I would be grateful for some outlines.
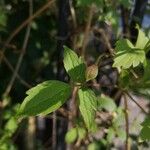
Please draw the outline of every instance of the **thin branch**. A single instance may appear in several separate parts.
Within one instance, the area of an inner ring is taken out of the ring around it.
[[[122,94],[122,90],[118,89],[116,93],[113,98],[115,99],[113,100],[117,100],[116,101],[121,98]],[[116,88],[117,88],[117,87],[116,86]]]
[[[4,95],[8,95],[10,92],[15,81],[16,77],[21,65],[24,55],[26,51],[27,46],[29,39],[31,28],[30,24],[32,23],[30,22],[27,27],[27,29],[25,35],[23,44],[22,48],[22,52],[21,52],[16,66],[14,72],[10,81],[4,93]],[[31,17],[33,14],[33,1],[31,0],[29,0],[29,16]]]
[[[69,1],[70,9],[70,10],[72,18],[74,29],[78,28],[77,27],[76,13],[72,3],[74,2],[71,0]]]
[[[128,97],[140,108],[143,112],[144,113],[147,115],[149,115],[149,113],[145,111],[143,107],[128,93],[130,92],[124,91],[125,95],[126,93]]]
[[[53,112],[53,120],[52,118],[53,122],[52,133],[52,150],[55,150],[56,148],[57,140],[56,142],[57,138],[57,116],[56,112]]]
[[[76,85],[73,89],[72,96],[70,100],[69,106],[69,110],[71,113],[70,112],[69,117],[68,130],[69,130],[73,127],[74,123],[73,125],[73,121],[77,114],[76,98],[77,96],[78,88]],[[67,146],[67,150],[69,150],[73,149],[71,144],[68,144]]]
[[[25,136],[26,140],[26,148],[24,149],[33,150],[35,149],[35,139],[36,125],[36,118],[34,117],[29,117],[28,122],[28,127],[25,133],[26,133],[26,138]]]
[[[58,112],[62,115],[67,118],[70,116],[68,115],[72,115],[72,113],[66,109],[62,107],[63,108],[60,108],[56,111]]]
[[[71,112],[72,112],[72,116],[73,118],[76,117],[77,113],[76,99],[77,97],[78,87],[74,87],[72,95],[72,104],[73,104]],[[71,116],[71,114],[69,115]],[[70,117],[70,118],[71,118],[72,117]]]
[[[78,89],[78,87],[76,86],[73,88],[72,95],[69,105],[69,113],[70,111],[69,116],[69,120],[72,120],[76,117],[77,113],[76,100]],[[73,126],[72,121],[71,121],[68,126],[69,129]]]
[[[4,55],[7,45],[9,45],[9,44],[16,35],[27,25],[34,19],[38,16],[44,11],[50,7],[55,1],[56,0],[51,0],[49,1],[43,6],[39,9],[30,17],[23,22],[20,26],[16,28],[8,38],[5,43],[2,49],[2,54],[0,58],[0,64],[2,62]]]
[[[97,90],[99,90],[101,86],[100,83],[97,83],[96,79],[94,79],[91,81],[91,85],[89,82],[87,85],[87,86],[91,86],[95,88]]]
[[[126,94],[124,94],[124,103],[125,111],[125,115],[126,129],[126,137],[125,150],[129,150],[130,149],[129,146],[129,123],[128,110],[128,106]]]
[[[77,23],[76,14],[75,10],[73,6],[73,0],[70,0],[69,2],[71,15],[73,24],[73,30],[76,30],[77,28]],[[72,40],[73,45],[72,43],[73,46],[72,46],[74,50],[76,49],[77,37],[75,33],[73,36],[73,42]]]
[[[95,28],[93,30],[101,34],[103,38],[109,52],[112,56],[114,55],[114,51],[108,38],[106,35],[105,31],[103,29],[99,29]]]
[[[17,78],[20,82],[21,84],[28,88],[29,88],[33,87],[29,84],[23,79],[22,78],[17,72],[16,78],[17,76]],[[3,59],[5,63],[12,72],[13,73],[14,73],[14,69],[10,62],[8,60],[5,56],[4,54]]]
[[[92,20],[94,12],[94,5],[92,5],[89,10],[89,11],[88,15],[89,13],[88,17],[89,15],[88,19],[85,30],[84,37],[82,45],[81,54],[84,59],[85,53],[85,51],[88,40],[88,36],[90,31]]]
[[[13,51],[17,50],[16,45],[10,44],[9,44],[5,46],[7,47],[5,48],[9,48],[15,50]],[[0,41],[1,48],[2,46],[2,45],[6,44],[2,41]]]
[[[133,69],[130,70],[130,71],[137,80],[139,77]]]

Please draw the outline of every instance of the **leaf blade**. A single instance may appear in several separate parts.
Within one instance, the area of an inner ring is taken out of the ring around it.
[[[144,63],[145,59],[146,59],[145,52],[144,50],[134,47],[132,43],[127,39],[124,39],[117,41],[116,46],[116,54],[114,60],[113,67],[117,67],[118,68],[122,67],[123,69],[127,69],[131,67],[131,66],[135,67],[139,65],[140,63]]]
[[[28,96],[25,98],[19,110],[19,115],[28,116],[33,116],[41,114],[47,114],[52,112],[59,108],[60,106],[64,104],[64,103],[70,95],[71,91],[71,87],[67,84],[59,81],[52,80],[50,81],[46,81],[40,84],[39,84],[26,92]]]
[[[89,89],[85,88],[81,88],[81,90],[80,88],[78,92],[79,100],[79,108],[82,116],[84,120],[86,126],[88,130],[93,132],[94,131],[96,130],[95,115],[96,115],[97,105],[97,99],[93,91]]]
[[[148,37],[146,37],[145,33],[140,29],[139,28],[140,27],[136,27],[138,28],[138,34],[137,40],[135,46],[137,48],[144,49],[145,45],[147,44],[149,40]]]
[[[66,133],[65,137],[65,141],[68,143],[73,143],[77,138],[77,128],[73,128],[71,129]]]
[[[115,111],[117,107],[114,101],[112,101],[114,100],[109,97],[105,96],[101,96],[98,101],[98,108],[102,109],[100,108],[102,108],[106,110],[111,112]]]
[[[81,83],[85,81],[86,79],[85,80],[85,75],[86,67],[82,59],[78,57],[76,53],[70,49],[68,47],[64,46],[64,61],[63,59],[64,66],[67,72],[71,78],[74,82],[81,82]]]

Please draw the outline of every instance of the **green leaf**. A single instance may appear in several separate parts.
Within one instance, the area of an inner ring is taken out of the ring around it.
[[[89,66],[86,71],[86,81],[93,80],[91,79],[95,79],[98,74],[98,66],[94,64],[94,65]]]
[[[132,88],[132,89],[136,95],[144,96],[147,100],[148,99],[150,98],[150,76],[149,78],[150,74],[150,61],[148,60],[146,60],[146,65],[144,65],[144,74],[142,78],[140,78],[136,84],[136,86],[134,82]]]
[[[9,132],[11,134],[13,134],[16,130],[18,126],[17,120],[13,117],[10,119],[9,119],[5,126],[5,130]]]
[[[150,117],[147,117],[141,125],[143,126],[150,127]]]
[[[90,143],[88,146],[88,150],[100,150],[100,144],[97,142],[92,142],[94,143]]]
[[[131,0],[120,0],[120,5],[121,3],[124,7],[129,9],[131,6]]]
[[[73,128],[69,130],[65,136],[65,141],[68,143],[73,143],[77,138],[77,128]]]
[[[53,80],[51,81],[46,81],[42,83],[37,85],[37,86],[32,88],[25,93],[28,95],[24,100],[19,110],[19,115],[28,116],[32,116],[40,114],[47,114],[52,112],[56,110],[65,103],[65,102],[69,97],[71,93],[71,88],[68,84],[58,81]]]
[[[135,46],[135,47],[140,49],[144,49],[149,40],[148,36],[147,38],[144,32],[140,29],[137,27],[138,29],[138,35],[137,40]]]
[[[7,140],[1,143],[1,140],[0,143],[0,150],[17,150],[17,149],[14,144],[10,139],[7,139]]]
[[[125,69],[130,68],[131,66],[135,67],[139,65],[140,63],[144,63],[145,58],[145,54],[144,50],[138,49],[140,48],[135,48],[132,43],[129,40],[125,39],[121,39],[123,40],[119,40],[116,44],[116,55],[114,61],[113,67],[117,67],[119,68],[121,67]]]
[[[85,75],[86,67],[81,57],[79,58],[75,52],[68,48],[69,47],[64,46],[64,58],[63,63],[64,61],[64,66],[67,72],[71,78],[74,82],[81,82],[81,83],[85,81]]]
[[[104,109],[108,111],[112,111],[111,112],[115,111],[115,110],[117,107],[115,103],[114,104],[114,100],[109,97],[105,96],[101,96],[98,101],[98,108],[100,109]]]
[[[145,46],[144,49],[147,54],[150,50],[150,38],[149,40]]]
[[[143,126],[143,127],[140,133],[140,136],[142,140],[150,140],[150,117],[147,117],[143,122],[141,125]]]
[[[140,136],[142,140],[150,140],[150,127],[146,127],[148,126],[144,127],[143,127],[140,133]]]
[[[113,128],[109,128],[108,131],[107,136],[107,140],[109,143],[113,143],[112,142],[115,136],[115,132]]]
[[[118,128],[117,127],[116,132],[117,134],[119,139],[123,141],[125,141],[126,137],[126,133],[124,129]]]
[[[125,124],[125,119],[123,118],[125,118],[124,114],[125,116],[124,111],[121,107],[118,107],[116,111],[116,116],[114,117],[112,123],[113,121],[113,125],[116,129],[117,128]]]
[[[131,78],[130,72],[127,70],[122,70],[120,73],[119,77],[118,82],[120,86],[120,87],[127,88],[128,88],[131,83],[130,83],[132,79]]]
[[[88,128],[89,131],[95,131],[96,129],[95,116],[97,108],[97,99],[94,92],[92,90],[85,88],[81,88],[81,90],[80,88],[78,92],[79,98],[79,107],[80,111],[85,123],[87,128]]]
[[[84,7],[89,5],[89,7],[92,3],[96,3],[94,4],[102,6],[103,4],[103,0],[77,0],[77,5],[79,6],[83,6]]]
[[[119,21],[117,20],[119,20],[119,16],[117,12],[116,11],[116,10],[109,8],[109,11],[108,12],[104,14],[104,18],[105,22],[108,22],[106,23],[111,24],[115,32],[116,30],[117,32],[117,29],[119,25]]]
[[[128,48],[131,49],[129,48],[134,48],[134,45],[127,39],[122,39],[118,41],[117,40],[116,46],[116,50],[117,52],[121,52],[125,50],[128,50]]]
[[[85,138],[86,136],[86,130],[83,128],[79,127],[77,128],[78,132],[78,138],[81,140]]]
[[[142,82],[149,81],[150,81],[149,74],[150,76],[150,62],[147,58],[146,63],[146,65],[144,67],[144,74],[142,80]]]
[[[0,32],[2,30],[3,31],[5,26],[7,25],[7,15],[5,10],[0,6]]]

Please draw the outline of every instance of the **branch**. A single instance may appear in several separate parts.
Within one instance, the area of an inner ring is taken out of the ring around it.
[[[22,52],[21,52],[16,66],[14,72],[10,81],[4,93],[4,95],[8,95],[10,92],[17,76],[17,74],[21,65],[23,58],[24,55],[26,51],[27,46],[29,39],[31,28],[30,24],[28,24],[26,32],[24,39],[23,45],[22,48]],[[33,14],[33,1],[31,0],[29,0],[29,16],[31,17]]]
[[[124,38],[129,38],[130,37],[129,34],[130,36],[129,25],[129,21],[130,13],[129,8],[125,8],[122,4],[120,7],[121,11],[121,15],[122,25],[123,29],[122,30],[123,34],[122,34]]]
[[[21,84],[28,88],[31,88],[32,86],[28,84],[25,80],[21,78],[19,74],[17,72],[16,78],[17,76],[17,78],[20,82]],[[9,62],[5,56],[4,54],[3,58],[5,63],[12,72],[14,73],[14,69],[10,62]]]
[[[89,13],[89,15],[85,30],[84,37],[82,45],[81,54],[83,58],[84,58],[86,46],[88,41],[88,37],[90,30],[93,16],[94,12],[94,6],[93,4],[90,8],[88,15]]]
[[[76,14],[75,10],[73,6],[73,1],[71,0],[69,1],[70,11],[71,15],[73,24],[73,30],[75,31],[77,28],[77,23]],[[76,49],[77,37],[76,35],[73,35],[73,36],[72,40],[73,38],[72,45],[73,49],[75,50]]]
[[[72,92],[72,96],[70,100],[69,106],[69,110],[71,113],[69,115],[68,130],[68,131],[74,126],[73,122],[75,118],[77,115],[77,107],[76,100],[78,89],[77,85],[76,87],[75,85]],[[68,144],[67,146],[67,150],[73,149],[71,144]]]
[[[93,28],[95,29],[93,30],[101,34],[104,40],[109,52],[112,56],[114,55],[114,51],[112,47],[110,42],[109,41],[108,37],[106,35],[105,31],[102,29]]]
[[[128,97],[140,108],[143,112],[144,113],[147,115],[149,115],[149,113],[145,111],[143,107],[128,93],[130,92],[125,91],[124,90],[125,94],[127,94]]]
[[[135,0],[134,3],[134,8],[132,12],[132,15],[130,17],[130,35],[132,35],[132,37],[130,37],[132,42],[135,43],[137,39],[138,31],[135,27],[137,23],[140,27],[142,24],[143,18],[146,11],[147,3],[148,5],[148,0]]]
[[[72,120],[69,122],[68,129],[72,128],[73,124],[72,123],[74,118],[76,117],[77,113],[76,99],[78,90],[78,87],[76,86],[73,88],[72,95],[69,105],[69,113],[70,111],[69,116],[69,120]]]
[[[53,119],[52,128],[52,149],[55,150],[56,149],[57,141],[57,116],[56,112],[53,112],[52,117],[53,115],[52,121]]]
[[[51,0],[49,1],[43,6],[38,10],[30,17],[23,22],[20,26],[16,28],[8,38],[5,43],[2,49],[2,54],[0,58],[0,64],[2,62],[4,55],[7,45],[9,45],[9,44],[16,35],[27,25],[34,19],[38,16],[44,11],[50,7],[55,1],[56,0]]]
[[[128,111],[128,107],[126,94],[124,94],[124,101],[125,111],[125,115],[126,129],[126,137],[125,150],[130,150],[129,145],[129,122]]]

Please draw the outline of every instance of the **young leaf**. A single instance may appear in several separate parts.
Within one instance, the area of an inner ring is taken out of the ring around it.
[[[61,106],[63,105],[66,100],[67,100],[71,93],[71,88],[68,84],[58,81],[53,80],[51,81],[46,81],[42,83],[37,85],[38,86],[31,88],[33,89],[28,90],[26,94],[28,95],[23,102],[19,110],[19,115],[26,116],[32,116],[40,114],[47,114],[52,112],[56,110]]]
[[[148,53],[150,49],[150,38],[149,40],[145,46],[144,49],[146,53]]]
[[[101,99],[98,100],[98,108],[102,109],[100,108],[102,108],[108,111],[111,111],[112,112],[113,110],[114,112],[117,107],[113,100],[113,99],[110,98],[105,96],[103,96],[99,98]]]
[[[113,66],[116,67],[121,67],[125,69],[126,69],[132,66],[135,67],[139,65],[140,63],[144,63],[145,58],[145,54],[144,50],[137,48],[134,47],[132,43],[129,40],[125,39],[121,39],[123,40],[119,40],[116,44],[116,55],[115,57]]]
[[[145,33],[140,29],[137,27],[138,29],[138,35],[137,40],[135,46],[135,47],[140,49],[144,49],[146,44],[147,44],[149,40],[148,37],[146,37]]]
[[[68,143],[73,143],[77,138],[77,128],[73,128],[69,130],[65,136],[65,141]]]
[[[63,63],[64,61],[64,66],[67,72],[71,78],[74,82],[79,82],[81,83],[85,81],[85,73],[86,67],[82,59],[78,57],[76,53],[70,49],[68,47],[64,46],[64,58]]]
[[[92,65],[88,67],[86,71],[86,81],[88,81],[94,79],[95,79],[98,74],[98,66],[96,65]]]
[[[79,98],[79,107],[80,111],[85,123],[87,128],[88,128],[89,131],[95,131],[96,129],[95,116],[97,108],[97,99],[93,91],[89,89],[85,88],[81,88],[81,90],[80,88],[78,92]]]

